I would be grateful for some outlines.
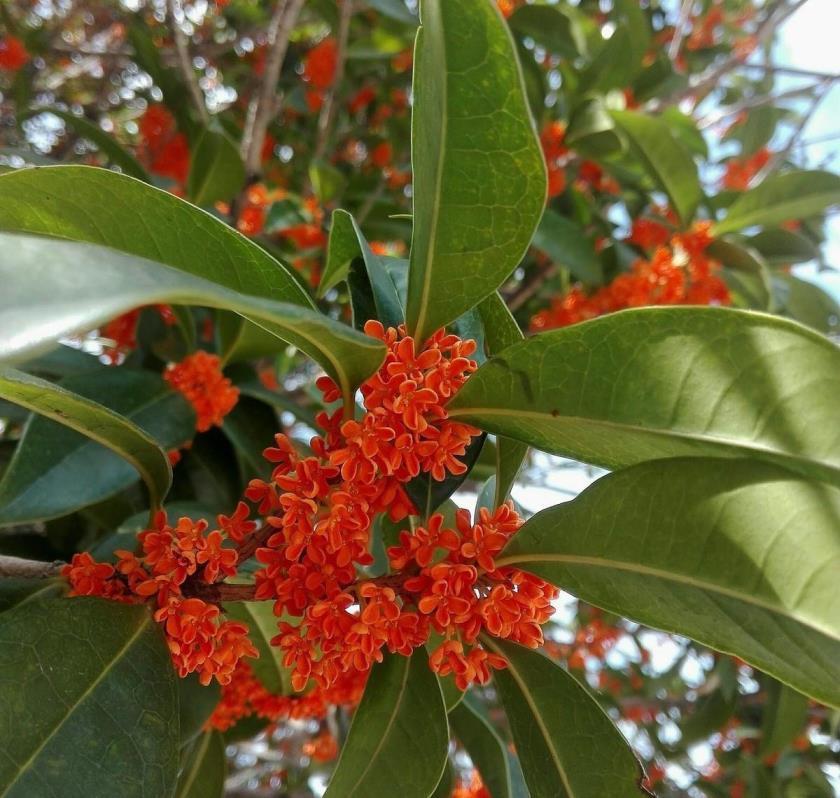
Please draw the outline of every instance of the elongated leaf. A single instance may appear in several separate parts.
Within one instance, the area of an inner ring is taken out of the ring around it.
[[[453,320],[498,288],[514,269],[525,252],[541,214],[546,190],[545,165],[527,106],[521,73],[510,34],[496,6],[483,0],[466,0],[456,3],[428,0],[421,3],[421,24],[416,43],[412,137],[414,216],[406,316],[409,330],[421,340]]]
[[[600,48],[591,63],[582,71],[578,88],[579,92],[603,92],[623,86],[638,73],[641,67],[641,55],[634,46],[633,38],[628,28],[620,25],[613,34]]]
[[[818,257],[818,250],[814,244],[802,234],[779,228],[771,228],[762,231],[748,239],[749,245],[759,251],[770,264],[786,266],[795,263],[812,260]]]
[[[328,289],[347,278],[352,261],[362,257],[369,282],[377,318],[386,326],[396,326],[404,322],[404,309],[395,284],[385,265],[384,260],[372,252],[368,243],[353,217],[345,211],[337,210],[333,213],[327,255],[327,262],[319,289],[319,296],[323,296]]]
[[[535,336],[509,348],[480,367],[448,405],[450,417],[529,443],[537,448],[612,469],[655,458],[689,455],[750,456],[775,462],[820,479],[840,481],[840,437],[824,434],[838,425],[840,385],[840,350],[825,338],[795,323],[762,314],[718,308],[647,308],[612,314],[592,321]]]
[[[54,388],[53,396],[61,395],[61,402],[52,411],[66,414],[58,421],[42,415],[31,417],[11,462],[0,480],[0,525],[53,518],[105,499],[137,480],[137,472],[125,456],[124,448],[134,445],[130,441],[131,427],[138,433],[133,436],[139,447],[141,439],[148,453],[132,450],[133,458],[144,457],[161,483],[155,490],[164,490],[169,480],[168,461],[164,469],[157,455],[150,454],[152,444],[163,450],[178,447],[194,435],[194,412],[181,395],[174,392],[156,373],[119,369],[68,377]],[[121,451],[114,447],[114,435],[119,436]],[[45,394],[40,406],[49,410]],[[105,434],[112,436],[106,445]]]
[[[798,735],[803,733],[806,727],[808,712],[808,697],[787,686],[773,680],[767,680],[766,687],[768,693],[763,712],[760,752],[764,756],[780,751],[790,744]]]
[[[494,355],[522,340],[523,335],[517,323],[498,293],[493,293],[478,306],[485,330],[485,339],[489,355]],[[528,445],[499,434],[497,438],[496,453],[496,469],[495,506],[499,505],[505,501],[528,453]]]
[[[120,167],[125,174],[148,183],[150,179],[148,174],[144,168],[129,151],[122,146],[115,138],[89,119],[71,113],[57,108],[39,108],[19,115],[19,122],[42,113],[49,113],[60,118],[79,135],[89,140],[114,164]]]
[[[110,449],[134,467],[148,487],[152,508],[159,507],[171,484],[171,469],[167,456],[155,439],[127,418],[98,403],[74,393],[60,386],[13,369],[0,367],[0,396],[57,422]],[[0,484],[0,498],[3,494],[5,478]]]
[[[601,265],[596,256],[594,244],[584,233],[580,226],[550,209],[546,209],[532,240],[532,245],[546,254],[557,264],[568,269],[576,279],[588,283],[599,284],[603,279]]]
[[[176,781],[178,758],[178,717],[176,677],[163,636],[146,607],[122,605],[98,599],[55,599],[28,602],[0,616],[0,732],[5,752],[0,761],[0,793],[6,798],[31,798],[50,795],[65,798],[117,795],[127,798],[160,798],[171,794]]]
[[[215,731],[202,734],[193,744],[184,762],[175,792],[174,798],[222,798],[227,768],[224,739],[220,733]]]
[[[573,60],[586,51],[586,41],[572,10],[564,6],[530,5],[522,5],[515,10],[508,20],[511,29],[521,36],[529,37],[549,51]]]
[[[817,284],[801,279],[789,274],[773,274],[771,285],[778,312],[809,326],[823,333],[836,333],[840,328],[840,305],[834,297]]]
[[[225,605],[225,611],[227,615],[246,624],[250,632],[249,637],[259,652],[259,658],[250,661],[253,672],[270,693],[286,695],[291,692],[291,671],[282,664],[283,651],[269,642],[278,634],[278,619],[273,613],[271,602],[259,601],[257,602],[235,602]]]
[[[492,798],[511,798],[512,792],[507,751],[504,744],[488,721],[473,709],[470,700],[466,699],[450,711],[449,715],[454,734],[466,750],[481,776],[483,782]]]
[[[808,481],[775,466],[748,460],[683,458],[638,465],[600,479],[571,502],[543,511],[530,519],[496,561],[499,566],[512,565],[536,573],[593,604],[667,631],[692,637],[708,646],[740,657],[800,691],[831,705],[840,706],[840,595],[836,589],[840,560],[840,489]]]
[[[434,673],[429,668],[426,650],[422,646],[410,657],[386,655],[383,662],[374,666],[324,798],[367,798],[371,796],[398,795],[402,798],[428,798],[438,784],[446,763],[449,737],[446,712],[441,691]]]
[[[191,158],[187,189],[191,201],[200,206],[208,206],[217,201],[229,201],[241,191],[245,183],[245,168],[236,146],[224,133],[207,127],[199,136]]]
[[[61,335],[91,328],[134,307],[161,302],[201,305],[235,311],[274,335],[293,344],[318,361],[348,394],[378,366],[384,353],[383,344],[307,308],[240,293],[164,265],[97,246],[30,236],[0,234],[0,275],[5,289],[0,299],[0,361],[42,349]]]
[[[639,784],[643,774],[640,764],[616,727],[584,687],[566,671],[543,655],[510,643],[484,638],[484,644],[504,656],[509,668],[495,672],[494,680],[504,706],[531,798],[625,798],[648,794]]]
[[[770,176],[754,188],[747,191],[730,206],[723,220],[714,225],[712,233],[716,236],[754,226],[766,226],[777,225],[785,221],[802,219],[819,214],[831,206],[840,203],[840,176],[829,172],[813,170],[809,171],[796,171]]]
[[[206,722],[218,704],[221,696],[220,686],[214,681],[207,686],[201,684],[197,674],[193,673],[186,677],[177,679],[179,707],[180,742],[182,749],[194,741],[201,733]],[[132,549],[137,540],[132,539],[131,543],[123,540],[120,548]]]
[[[613,111],[613,117],[629,139],[651,177],[667,194],[673,207],[682,221],[686,224],[691,221],[702,196],[696,165],[688,151],[672,135],[666,123],[661,120],[633,111]]]

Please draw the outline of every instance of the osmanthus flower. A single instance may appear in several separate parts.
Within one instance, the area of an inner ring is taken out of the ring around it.
[[[175,119],[164,105],[150,105],[138,121],[138,126],[142,143],[141,154],[151,171],[158,175],[169,178],[182,185],[186,183],[189,170],[190,158],[189,144],[185,135],[178,131]]]
[[[136,308],[111,320],[101,327],[99,331],[99,337],[103,343],[103,356],[108,365],[118,365],[137,345],[137,330],[143,308]],[[153,306],[165,324],[171,326],[176,325],[176,318],[170,305],[164,304],[158,304]]]
[[[178,363],[170,364],[166,369],[163,376],[172,388],[183,394],[196,411],[196,429],[200,432],[207,431],[212,426],[221,424],[224,418],[233,408],[238,400],[239,390],[222,374],[220,358],[200,350],[188,356]]]
[[[30,56],[22,40],[13,36],[0,37],[0,70],[17,71],[21,69],[30,60]]]
[[[722,188],[734,191],[746,191],[755,177],[770,161],[772,153],[765,147],[756,151],[753,155],[743,159],[733,158],[727,161],[725,174],[722,179]]]
[[[689,232],[671,234],[666,245],[656,246],[649,258],[636,260],[630,271],[619,275],[611,283],[588,295],[581,287],[574,287],[567,293],[552,300],[550,306],[531,317],[530,327],[533,332],[566,326],[622,309],[655,305],[728,305],[731,300],[727,286],[720,276],[722,265],[708,256],[706,251],[712,240],[709,222],[695,223]],[[655,243],[661,232],[647,227],[641,231],[637,226],[634,230],[635,243]]]
[[[484,784],[478,771],[473,769],[467,778],[459,778],[455,788],[451,794],[450,798],[491,798],[489,791]]]

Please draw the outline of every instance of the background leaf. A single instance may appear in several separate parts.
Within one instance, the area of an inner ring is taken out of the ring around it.
[[[93,795],[119,795],[125,798],[158,798],[171,794],[177,776],[178,720],[176,677],[161,630],[155,625],[147,608],[85,598],[32,601],[0,615],[0,733],[6,754],[0,760],[0,788],[6,798],[33,798],[38,795],[59,795],[63,798],[89,798]]]
[[[414,180],[414,225],[410,258],[407,327],[420,340],[452,321],[500,286],[522,258],[541,214],[546,190],[545,168],[539,143],[529,116],[519,65],[508,29],[496,8],[483,0],[465,0],[456,4],[433,0],[423,0],[415,55],[412,160]]]
[[[573,501],[540,512],[527,522],[497,560],[498,567],[514,565],[543,577],[595,605],[671,633],[683,634],[711,647],[739,657],[812,697],[834,706],[840,705],[840,596],[835,587],[840,560],[840,489],[808,481],[777,467],[748,460],[721,461],[717,459],[687,458],[641,464],[601,478]]]
[[[492,798],[511,798],[512,793],[507,752],[504,744],[488,721],[473,707],[469,699],[465,698],[460,704],[450,711],[449,716],[454,734],[466,750],[479,773],[486,788]]]
[[[245,184],[245,168],[236,146],[224,133],[208,127],[203,130],[197,141],[191,157],[187,186],[187,193],[192,202],[200,206],[209,206],[218,201],[230,201],[240,192]]]
[[[374,665],[361,702],[354,716],[350,731],[324,798],[365,798],[372,796],[395,794],[405,798],[428,798],[438,784],[446,762],[449,738],[445,707],[436,676],[429,668],[427,651],[422,646],[410,657],[386,654],[382,663]]]
[[[604,281],[600,262],[597,258],[593,242],[586,236],[580,226],[547,207],[531,242],[532,246],[548,255],[554,263],[569,270],[573,277],[585,283],[597,285]]]
[[[838,426],[838,408],[832,397],[840,396],[840,350],[825,338],[785,319],[722,308],[660,308],[625,311],[532,337],[503,351],[478,369],[448,405],[450,417],[526,442],[537,448],[612,469],[655,458],[689,455],[749,456],[772,461],[820,479],[840,482],[840,438],[823,433]]]
[[[221,798],[224,794],[224,785],[227,769],[224,739],[218,731],[204,733],[193,742],[184,761],[175,792],[174,798]]]

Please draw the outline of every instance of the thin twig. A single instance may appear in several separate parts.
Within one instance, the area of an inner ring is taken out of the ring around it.
[[[202,122],[206,124],[209,118],[204,95],[196,78],[189,50],[189,40],[181,25],[184,15],[180,0],[170,0],[170,15],[172,28],[180,70],[189,90],[195,107]]]
[[[685,35],[693,0],[683,0],[680,8],[679,17],[676,26],[674,35],[669,45],[668,54],[669,59],[673,62],[677,59],[682,41]]]
[[[551,276],[556,269],[557,265],[551,262],[538,266],[531,276],[520,285],[517,289],[506,301],[510,311],[514,312],[527,302],[542,286],[546,280]]]
[[[44,579],[58,576],[65,563],[60,561],[47,562],[31,560],[4,555],[0,555],[0,578],[11,578]]]
[[[771,74],[780,74],[801,77],[806,77],[818,79],[825,79],[836,80],[840,79],[840,73],[835,74],[818,71],[814,71],[791,67],[759,63],[744,63],[742,66],[747,69],[758,69]]]
[[[336,54],[336,67],[332,83],[324,98],[318,121],[316,143],[312,159],[316,163],[323,158],[327,150],[334,120],[337,96],[344,76],[347,47],[350,23],[353,11],[353,5],[352,0],[341,0],[337,35]]]
[[[720,109],[720,111],[700,119],[697,124],[698,129],[702,130],[715,125],[727,118],[740,114],[741,112],[768,105],[788,99],[804,96],[811,96],[823,83],[817,83],[806,87],[794,89],[774,95],[763,95],[756,97],[751,97]]]
[[[268,127],[278,109],[275,100],[277,84],[288,47],[289,39],[303,4],[304,0],[278,0],[271,19],[267,33],[267,46],[269,50],[265,65],[265,71],[257,96],[252,101],[248,111],[242,142],[242,152],[245,163],[246,173],[251,180],[261,172],[261,155]]]

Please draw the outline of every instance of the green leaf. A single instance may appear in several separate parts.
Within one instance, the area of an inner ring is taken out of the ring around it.
[[[518,325],[502,299],[496,291],[477,306],[484,326],[488,354],[493,355],[522,340],[523,335]],[[496,470],[495,507],[505,501],[528,453],[528,445],[499,434],[496,443]]]
[[[209,206],[218,201],[230,201],[240,192],[245,184],[245,168],[236,146],[226,134],[209,127],[201,131],[191,157],[190,168],[187,183],[187,193],[192,202],[200,206]]]
[[[595,252],[594,244],[578,225],[553,210],[547,208],[534,235],[531,245],[549,256],[554,263],[569,270],[574,278],[586,283],[600,285],[603,281],[603,273]]]
[[[221,696],[220,686],[215,680],[207,686],[201,685],[197,673],[193,673],[184,678],[178,678],[177,683],[179,700],[180,742],[182,748],[196,739],[201,733],[206,722],[218,704]],[[122,548],[131,549],[136,541],[127,544],[124,542]]]
[[[682,456],[752,457],[774,462],[819,479],[840,482],[840,438],[824,433],[838,425],[837,397],[840,393],[840,350],[827,339],[795,323],[762,314],[719,308],[659,308],[633,309],[535,336],[508,348],[479,368],[447,406],[450,417],[527,443],[542,450],[613,469],[656,458]]]
[[[241,395],[235,407],[224,419],[222,430],[233,444],[239,455],[242,475],[245,485],[252,478],[269,478],[272,470],[271,464],[263,457],[263,452],[273,439],[279,427],[278,418],[274,408],[264,402],[248,396]]]
[[[648,794],[639,784],[643,774],[641,766],[621,734],[588,691],[569,673],[542,654],[499,640],[483,637],[484,644],[508,660],[508,668],[494,672],[494,681],[504,706],[527,785],[533,798],[620,798]]]
[[[798,233],[779,228],[769,228],[747,239],[750,246],[759,251],[768,262],[774,265],[788,265],[816,259],[819,254],[817,247],[806,237]]]
[[[232,602],[224,606],[225,614],[247,625],[249,629],[249,636],[259,653],[259,657],[249,662],[254,673],[268,691],[275,694],[286,695],[291,692],[291,671],[282,664],[283,651],[269,642],[278,634],[278,618],[273,614],[272,602],[263,601],[253,602]]]
[[[203,733],[193,744],[183,764],[175,792],[174,798],[221,798],[224,794],[224,785],[227,769],[224,739],[218,731]]]
[[[53,386],[49,396],[42,387],[26,387],[35,395],[31,400],[33,408],[50,413],[30,418],[14,456],[0,483],[0,525],[53,518],[105,499],[133,483],[139,470],[148,472],[153,481],[156,500],[167,491],[170,477],[169,465],[161,451],[176,447],[191,439],[194,433],[194,412],[181,395],[175,392],[156,374],[122,368],[69,377]]]
[[[622,26],[615,29],[614,33],[600,48],[591,63],[582,71],[577,89],[581,92],[604,92],[626,86],[639,71],[641,67],[641,55],[634,45],[634,40],[628,28]]]
[[[167,456],[155,439],[127,418],[98,403],[74,393],[63,387],[13,369],[0,367],[0,396],[61,424],[106,447],[132,465],[148,486],[151,508],[159,508],[170,486],[172,474]],[[0,484],[0,498],[4,495],[5,478]]]
[[[701,696],[696,702],[685,720],[680,725],[681,736],[676,750],[684,751],[690,746],[706,739],[715,732],[720,730],[733,715],[737,707],[736,695],[726,695],[722,689],[715,689],[711,693]]]
[[[761,737],[759,752],[763,757],[786,748],[799,734],[804,733],[808,718],[808,698],[799,692],[774,680],[765,680],[766,698],[763,711]]]
[[[334,200],[345,188],[347,181],[343,173],[331,164],[324,161],[310,163],[308,171],[309,179],[316,197],[320,203],[325,204]]]
[[[569,59],[573,59],[584,53],[586,49],[585,39],[575,17],[570,9],[561,6],[533,5],[522,5],[515,10],[508,22],[512,30],[519,35],[532,38],[535,42],[550,52],[559,54]]]
[[[20,122],[43,113],[49,113],[61,119],[79,135],[90,141],[115,165],[120,167],[125,174],[145,182],[150,183],[150,177],[144,168],[129,151],[119,144],[117,140],[98,125],[88,119],[60,109],[50,107],[46,108],[42,107],[19,114],[18,118]]]
[[[574,150],[584,156],[598,158],[621,151],[626,146],[616,131],[614,122],[600,97],[586,97],[573,108],[564,140]]]
[[[498,10],[485,0],[467,0],[457,3],[423,0],[415,53],[412,146],[414,217],[406,314],[409,331],[422,341],[497,289],[516,267],[525,252],[542,212],[546,190],[545,166],[524,93],[522,77],[511,36]]]
[[[725,271],[724,276],[731,291],[750,298],[752,302],[750,306],[762,310],[772,311],[774,307],[771,291],[771,281],[769,268],[758,251],[736,240],[727,238],[719,238],[712,241],[706,251],[709,256],[721,262],[726,269],[737,271],[737,275],[731,275]]]
[[[354,388],[377,368],[385,351],[383,344],[308,308],[240,293],[164,265],[97,246],[31,236],[0,234],[0,275],[5,289],[0,299],[0,361],[43,348],[60,336],[91,328],[134,307],[161,302],[199,305],[231,310],[246,317],[267,332],[293,344],[320,363],[349,396]]]
[[[5,752],[0,761],[0,790],[5,798],[31,798],[48,795],[66,798],[118,795],[128,798],[158,798],[172,794],[177,775],[178,751],[178,717],[176,675],[160,628],[154,623],[147,608],[86,598],[32,601],[0,615],[0,733]]]
[[[795,171],[769,176],[758,185],[738,197],[729,207],[723,219],[712,227],[712,234],[716,236],[754,226],[773,226],[789,220],[798,220],[819,214],[833,205],[840,203],[840,176],[829,172],[814,170],[810,171]]]
[[[349,733],[324,798],[367,798],[371,796],[398,795],[402,798],[428,798],[438,784],[447,759],[449,733],[446,712],[437,678],[428,665],[428,656],[424,647],[420,647],[409,657],[387,653],[382,663],[374,665],[361,702],[353,718]]]
[[[665,121],[632,111],[613,111],[612,117],[629,139],[642,163],[655,183],[667,194],[671,204],[683,223],[688,224],[693,218],[696,209],[703,196],[695,162],[689,153],[673,135]]]
[[[319,296],[323,296],[326,291],[348,277],[351,263],[358,258],[363,259],[376,311],[376,316],[386,327],[391,326],[395,327],[404,322],[404,311],[397,287],[385,264],[385,259],[374,254],[352,215],[340,209],[333,212],[327,252],[327,262],[318,292]]]
[[[451,761],[447,758],[443,773],[438,784],[430,798],[450,798],[456,786],[456,781],[454,772],[452,766]]]
[[[680,458],[637,465],[598,480],[573,501],[542,511],[528,521],[497,559],[498,567],[513,566],[530,571],[599,607],[665,631],[688,636],[708,646],[743,659],[793,687],[829,705],[840,706],[840,596],[835,587],[840,558],[840,488],[811,482],[773,465],[747,460],[722,461],[715,458]]]
[[[488,721],[472,708],[470,700],[466,699],[450,712],[449,716],[454,734],[466,750],[481,776],[483,782],[492,798],[511,798],[512,793],[509,763],[506,749],[504,744]]]
[[[773,274],[772,279],[772,291],[780,313],[786,315],[823,333],[836,333],[840,328],[840,306],[833,296],[818,285],[788,274]]]

